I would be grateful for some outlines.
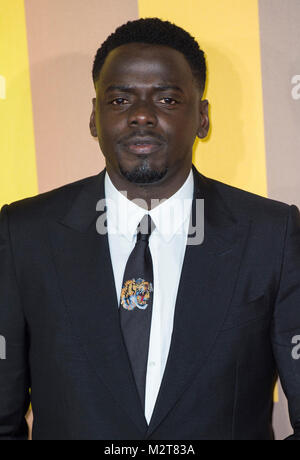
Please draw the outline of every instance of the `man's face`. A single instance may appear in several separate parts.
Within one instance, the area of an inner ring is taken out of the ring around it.
[[[102,68],[96,87],[96,98],[93,102],[93,111],[91,119],[92,134],[98,136],[100,147],[106,159],[107,170],[137,184],[157,184],[175,177],[178,172],[191,167],[193,143],[197,134],[204,138],[208,131],[207,101],[201,101],[201,94],[190,67],[183,54],[169,47],[136,43],[119,46],[109,53]]]

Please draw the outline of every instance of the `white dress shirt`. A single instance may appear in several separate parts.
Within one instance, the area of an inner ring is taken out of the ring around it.
[[[167,361],[172,336],[174,313],[177,294],[185,252],[194,187],[193,175],[192,170],[182,187],[171,197],[149,211],[143,208],[127,198],[125,192],[117,191],[106,170],[105,179],[105,193],[107,209],[107,225],[109,245],[117,296],[119,300],[126,264],[129,256],[135,245],[136,239],[136,229],[143,216],[149,213],[155,225],[149,240],[149,246],[153,262],[154,292],[146,382],[145,403],[145,417],[149,425]]]

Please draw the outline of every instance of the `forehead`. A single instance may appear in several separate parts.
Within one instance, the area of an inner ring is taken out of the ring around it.
[[[180,52],[167,46],[136,43],[131,43],[116,48],[110,52],[105,61],[100,73],[98,83],[103,89],[107,86],[115,82],[127,82],[139,84],[140,83],[150,84],[150,83],[166,81],[187,87],[195,84],[194,77],[190,66],[184,55]]]

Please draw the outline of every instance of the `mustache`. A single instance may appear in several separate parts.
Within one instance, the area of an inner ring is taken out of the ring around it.
[[[121,144],[126,144],[130,143],[130,141],[134,140],[137,138],[147,138],[147,139],[151,138],[152,140],[162,144],[167,142],[166,141],[163,136],[157,133],[154,133],[150,131],[133,131],[128,135],[123,137],[116,143]]]

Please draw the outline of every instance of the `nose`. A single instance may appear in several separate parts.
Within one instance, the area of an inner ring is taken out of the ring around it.
[[[128,126],[149,126],[154,127],[157,123],[157,119],[155,111],[153,107],[146,101],[141,101],[138,103],[134,104],[131,108],[128,118]]]

